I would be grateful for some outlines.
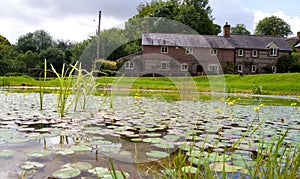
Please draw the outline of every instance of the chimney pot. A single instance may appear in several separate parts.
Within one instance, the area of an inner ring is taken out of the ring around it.
[[[228,23],[227,21],[223,27],[223,34],[225,38],[229,38],[230,36],[230,27],[231,27]]]

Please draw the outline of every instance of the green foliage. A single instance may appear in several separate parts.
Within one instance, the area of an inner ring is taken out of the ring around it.
[[[232,34],[239,34],[250,35],[250,31],[247,30],[245,25],[243,24],[238,24],[234,27],[230,27],[232,28],[230,29]]]
[[[53,41],[51,35],[47,32],[43,30],[36,30],[38,31],[27,33],[27,34],[22,36],[17,40],[16,49],[21,52],[24,53],[30,50],[33,52],[39,52],[42,50],[44,50],[52,46],[53,45]]]
[[[292,72],[300,72],[300,52],[294,52],[293,51],[292,56],[283,56],[279,58],[276,65],[277,67],[277,72],[281,73]]]
[[[57,48],[48,48],[46,49],[41,51],[39,57],[40,55],[40,59],[47,59],[47,61],[48,63],[53,65],[53,66],[59,74],[60,72],[61,74],[61,66],[62,68],[64,61],[65,63],[65,53],[61,50]],[[43,63],[38,63],[41,64]],[[48,68],[50,68],[49,66]]]
[[[127,21],[130,23],[135,20],[139,18],[149,17],[153,17],[158,18],[149,26],[149,32],[162,32],[177,33],[181,32],[186,33],[187,28],[181,29],[172,28],[176,23],[165,19],[174,20],[186,25],[193,29],[200,34],[212,34],[217,35],[220,31],[220,26],[213,24],[211,13],[212,11],[208,3],[208,0],[186,0],[182,1],[174,0],[160,1],[156,0],[152,0],[151,3],[147,3],[141,4],[137,9],[139,13]],[[138,23],[134,23],[136,27],[141,26],[142,22]],[[138,28],[141,29],[141,27]]]
[[[287,36],[292,34],[291,28],[289,24],[280,18],[275,16],[269,16],[271,17],[267,17],[259,21],[258,25],[256,26],[255,33],[257,35],[263,35],[278,36],[287,37]]]

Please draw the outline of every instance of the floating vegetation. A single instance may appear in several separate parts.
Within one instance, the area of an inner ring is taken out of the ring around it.
[[[248,106],[242,106],[232,102],[232,100],[216,103],[192,101],[182,101],[164,102],[140,97],[138,101],[134,98],[114,97],[114,107],[110,108],[110,102],[101,97],[90,98],[93,102],[94,106],[86,106],[86,112],[64,113],[65,117],[61,117],[55,108],[56,100],[56,94],[44,94],[43,100],[43,111],[31,109],[32,104],[38,107],[38,103],[30,100],[19,103],[0,104],[3,109],[0,113],[0,146],[4,148],[0,153],[0,162],[6,162],[11,158],[24,170],[35,170],[32,175],[43,176],[49,171],[58,170],[51,177],[64,178],[70,178],[78,176],[88,178],[95,174],[99,178],[112,178],[112,172],[107,163],[109,157],[113,158],[113,163],[121,171],[115,171],[114,176],[122,177],[132,175],[126,172],[141,169],[135,163],[149,162],[140,166],[150,169],[150,163],[157,163],[159,169],[154,172],[167,176],[169,172],[171,177],[180,177],[174,174],[182,173],[198,177],[197,171],[201,173],[204,169],[210,171],[213,177],[215,173],[225,172],[228,176],[232,173],[244,173],[248,177],[256,178],[259,174],[247,169],[269,167],[263,165],[269,160],[270,166],[277,163],[277,171],[283,171],[286,165],[290,173],[294,172],[294,176],[299,176],[299,167],[297,161],[299,150],[300,111],[296,106],[268,106],[259,104]],[[19,100],[25,97],[21,94],[10,93],[9,97],[15,97]],[[174,160],[182,160],[180,166],[174,166]],[[26,98],[33,98],[39,95],[28,93]],[[167,162],[162,174],[160,166]],[[131,168],[123,167],[127,161]],[[71,101],[74,96],[68,93],[68,97]],[[283,136],[282,140],[277,140],[276,136]],[[24,162],[25,157],[30,159],[30,162]],[[39,167],[42,159],[44,167]],[[24,150],[24,154],[16,151]],[[273,149],[278,145],[278,151]],[[210,176],[203,176],[203,178],[210,178]],[[147,176],[152,176],[151,171]],[[253,109],[259,106],[259,110]],[[276,142],[281,141],[279,146]],[[22,105],[28,103],[27,107]],[[100,106],[99,101],[103,102]]]
[[[64,168],[57,171],[52,174],[55,177],[65,179],[72,178],[77,176],[80,175],[81,171],[78,169],[71,168],[67,167],[69,168]]]

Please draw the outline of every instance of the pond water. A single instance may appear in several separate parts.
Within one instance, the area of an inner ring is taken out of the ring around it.
[[[230,147],[248,131],[248,135],[231,152],[228,162],[229,166],[235,166],[237,174],[245,169],[240,159],[251,162],[258,149],[262,138],[267,144],[274,143],[274,136],[280,136],[289,128],[287,135],[283,142],[286,146],[299,147],[300,141],[300,111],[298,107],[292,106],[243,106],[227,102],[181,101],[166,102],[159,95],[152,98],[130,97],[114,97],[112,101],[107,96],[97,97],[93,96],[89,97],[86,109],[81,109],[82,102],[78,103],[77,112],[71,107],[66,117],[59,117],[57,111],[57,94],[44,94],[44,109],[39,111],[39,93],[9,93],[1,92],[0,97],[0,178],[32,178],[36,179],[47,178],[110,178],[111,162],[118,175],[122,178],[121,170],[129,178],[150,178],[159,173],[164,173],[163,168],[158,167],[163,159],[169,158],[180,150],[185,150],[191,164],[199,163],[195,158],[201,149],[210,156],[212,164],[220,162],[226,150]],[[149,168],[157,166],[157,173],[149,172]],[[257,125],[261,125],[258,129],[254,131]],[[214,166],[212,170],[218,171]]]

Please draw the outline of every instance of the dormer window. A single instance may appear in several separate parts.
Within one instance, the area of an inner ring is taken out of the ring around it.
[[[243,56],[243,49],[239,49],[238,52],[238,56]]]
[[[270,56],[277,56],[277,48],[270,48]]]
[[[186,54],[193,54],[193,48],[186,48]]]
[[[252,57],[258,57],[258,55],[257,50],[252,50]]]

